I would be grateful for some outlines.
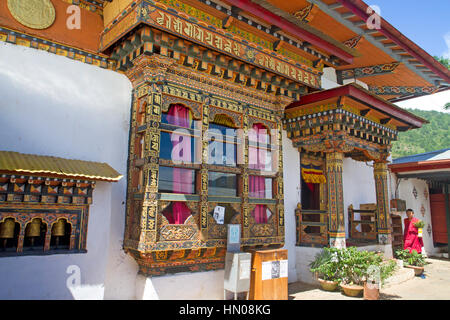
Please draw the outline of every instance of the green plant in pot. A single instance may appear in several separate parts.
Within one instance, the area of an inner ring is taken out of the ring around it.
[[[342,280],[341,287],[346,295],[351,296],[360,296],[364,289],[364,298],[371,299],[378,299],[380,286],[386,279],[392,275],[396,267],[395,261],[383,261],[383,257],[381,253],[372,252],[363,250],[359,251],[355,246],[340,250],[340,263],[341,271],[340,271]],[[370,294],[369,290],[373,290]]]
[[[402,260],[404,264],[404,267],[415,269],[414,270],[416,276],[420,276],[423,272],[424,271],[424,267],[427,263],[423,255],[418,253],[417,252],[416,250],[412,250],[412,252],[409,252],[409,250],[396,250],[395,254],[397,258]]]
[[[334,291],[338,287],[340,280],[340,276],[338,254],[338,249],[334,248],[324,248],[321,252],[317,254],[314,260],[309,264],[310,270],[315,276],[318,280],[322,288],[327,291]]]
[[[340,285],[346,295],[351,296],[358,296],[362,293],[366,272],[369,266],[369,255],[367,251],[359,251],[354,247],[348,247],[340,250],[340,269],[341,277],[342,281]]]

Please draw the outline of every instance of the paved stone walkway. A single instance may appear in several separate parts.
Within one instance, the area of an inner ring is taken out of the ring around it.
[[[425,266],[425,279],[417,277],[402,283],[396,284],[386,288],[382,288],[380,294],[380,300],[450,300],[450,260],[444,259],[431,258],[426,261],[430,263]],[[289,284],[288,291],[290,300],[363,300],[363,297],[349,297],[340,292],[329,292],[321,290],[319,285],[312,285],[299,282]]]

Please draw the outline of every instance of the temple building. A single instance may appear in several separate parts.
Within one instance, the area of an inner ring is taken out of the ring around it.
[[[227,224],[239,224],[241,251],[283,248],[288,250],[288,281],[313,282],[308,263],[323,246],[342,247],[353,245],[393,256],[392,200],[397,198],[389,169],[391,147],[400,132],[422,128],[427,122],[393,103],[450,89],[450,72],[360,0],[6,0],[0,2],[0,220],[0,299],[223,299],[225,254],[227,250]]]

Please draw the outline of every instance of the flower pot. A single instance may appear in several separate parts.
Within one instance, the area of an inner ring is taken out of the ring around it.
[[[374,284],[365,282],[364,285],[364,294],[363,296],[365,300],[379,300],[379,295],[380,291],[379,286],[378,284]]]
[[[328,291],[335,291],[339,284],[337,281],[332,281],[324,280],[319,278],[318,280],[323,290]]]
[[[352,297],[356,297],[361,295],[364,289],[364,287],[359,285],[350,285],[342,284],[340,285],[343,290],[345,295]]]
[[[415,275],[415,276],[419,276],[423,274],[424,270],[424,267],[413,266],[411,265],[406,265],[408,266],[404,266],[408,268],[414,269]]]

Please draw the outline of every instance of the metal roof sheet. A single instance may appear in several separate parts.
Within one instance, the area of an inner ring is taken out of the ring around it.
[[[15,172],[25,174],[46,174],[58,176],[62,176],[95,180],[118,181],[123,176],[106,163],[105,163],[68,159],[50,156],[45,156],[30,154],[24,154],[16,152],[6,151],[0,151],[0,171]]]
[[[393,159],[393,163],[396,164],[414,162],[430,161],[443,160],[450,159],[450,148],[446,149],[445,149],[433,151],[425,153],[408,156],[403,157],[395,159]]]

